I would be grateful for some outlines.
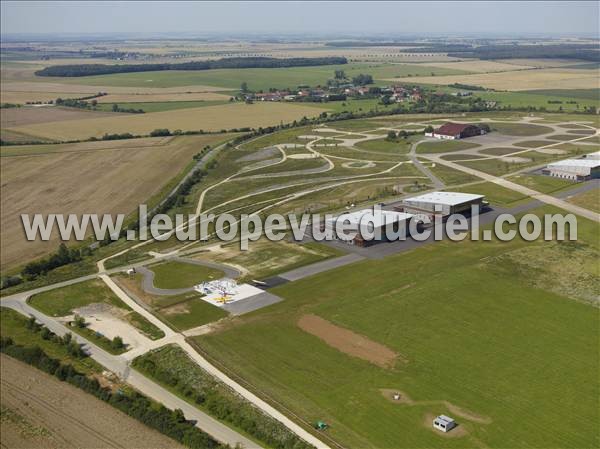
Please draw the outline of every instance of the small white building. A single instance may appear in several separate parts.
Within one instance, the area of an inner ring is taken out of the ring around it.
[[[441,431],[445,433],[456,427],[456,422],[451,418],[445,415],[440,415],[433,420],[433,427],[436,429]]]
[[[591,179],[600,177],[600,159],[596,159],[587,157],[584,159],[568,159],[548,164],[542,171],[543,174],[564,179],[575,181],[585,181]]]
[[[401,212],[377,209],[365,209],[357,211],[345,213],[338,216],[326,219],[322,228],[330,232],[335,236],[336,234],[336,225],[339,221],[344,223],[344,230],[349,233],[359,233],[354,239],[348,241],[348,243],[360,246],[367,246],[378,241],[385,240],[386,236],[386,229],[391,228],[395,229],[399,233],[403,233],[407,235],[409,221],[413,215]],[[369,240],[365,240],[363,236],[374,233],[376,235],[381,235],[381,239]]]

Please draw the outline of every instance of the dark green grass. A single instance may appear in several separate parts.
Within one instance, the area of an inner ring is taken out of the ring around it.
[[[521,174],[513,175],[507,179],[511,181],[542,193],[550,193],[569,188],[574,187],[576,184],[571,181],[543,175]]]
[[[180,262],[170,261],[147,267],[155,273],[154,282],[154,287],[165,289],[174,289],[191,287],[202,282],[218,279],[224,276],[223,272],[219,270],[204,266]]]
[[[496,263],[493,258],[510,251],[547,243],[440,242],[381,260],[358,263],[279,287],[272,292],[285,298],[284,302],[242,318],[238,325],[218,333],[197,338],[201,347],[261,392],[280,401],[308,421],[324,420],[331,425],[328,434],[345,446],[366,448],[473,447],[482,444],[489,447],[595,447],[599,444],[596,423],[599,419],[599,365],[597,309],[540,288],[532,287],[535,271],[520,271],[514,264]],[[311,312],[400,352],[408,362],[388,371],[338,351],[296,327],[298,316]],[[445,400],[492,420],[485,425],[455,415],[442,405],[406,406],[389,402],[377,391],[381,388],[399,389],[420,402]],[[444,413],[454,416],[470,435],[457,439],[442,438],[432,431],[424,416]],[[580,243],[597,246],[597,224],[579,220]]]
[[[520,147],[532,148],[536,148],[548,145],[555,143],[555,142],[547,140],[526,140],[528,141],[523,141],[515,143],[514,145]]]
[[[158,316],[172,327],[180,331],[182,331],[213,322],[214,322],[229,315],[223,310],[200,299],[200,295],[195,293],[186,295],[191,298],[179,302],[168,307],[157,309]]]
[[[478,144],[471,143],[460,140],[427,140],[429,141],[424,141],[419,144],[416,149],[417,153],[441,153],[464,150],[469,149],[475,148],[479,146]]]
[[[485,199],[494,205],[498,205],[504,207],[513,207],[527,199],[528,199],[528,196],[523,194],[506,188],[490,182],[482,182],[453,189],[449,189],[449,191],[459,191],[465,193],[471,193],[485,195]]]
[[[510,123],[492,122],[488,124],[493,130],[501,134],[512,136],[534,136],[541,135],[553,132],[552,128],[545,126],[532,124]]]
[[[393,140],[388,140],[384,138],[380,139],[361,142],[355,145],[358,148],[367,151],[376,153],[399,154],[408,154],[413,143],[417,142],[424,137],[420,135],[407,137],[406,139],[402,138],[398,138]]]
[[[113,306],[128,310],[129,308],[101,281],[96,279],[88,281],[74,284],[34,295],[29,300],[29,304],[46,315],[55,317],[66,316],[72,313],[72,310],[94,303],[106,303]]]

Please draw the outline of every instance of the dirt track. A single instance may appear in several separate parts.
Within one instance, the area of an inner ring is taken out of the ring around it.
[[[316,336],[332,347],[351,356],[357,357],[384,368],[392,367],[399,355],[385,346],[370,340],[363,336],[346,329],[337,326],[324,319],[314,315],[303,315],[298,321],[298,325],[302,330]]]
[[[1,355],[1,434],[0,444],[2,448],[125,448],[130,449],[169,448],[178,449],[183,447],[171,439],[151,429],[77,388],[62,382],[34,368],[6,356]]]

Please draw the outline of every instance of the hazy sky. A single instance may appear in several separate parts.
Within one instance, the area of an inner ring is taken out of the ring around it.
[[[598,35],[600,10],[597,1],[581,2],[507,2],[457,2],[453,1],[431,2],[241,2],[103,2],[1,1],[1,26],[3,34],[24,33],[118,33],[131,32],[154,33],[178,32],[193,33],[304,33],[312,34],[341,33],[352,35],[379,33],[484,33],[509,35],[524,34],[546,34],[554,36],[572,34]]]

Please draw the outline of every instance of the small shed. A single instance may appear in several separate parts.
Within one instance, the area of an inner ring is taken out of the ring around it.
[[[451,418],[445,415],[440,415],[433,420],[433,427],[438,430],[439,430],[445,433],[449,431],[456,426],[456,422]]]

